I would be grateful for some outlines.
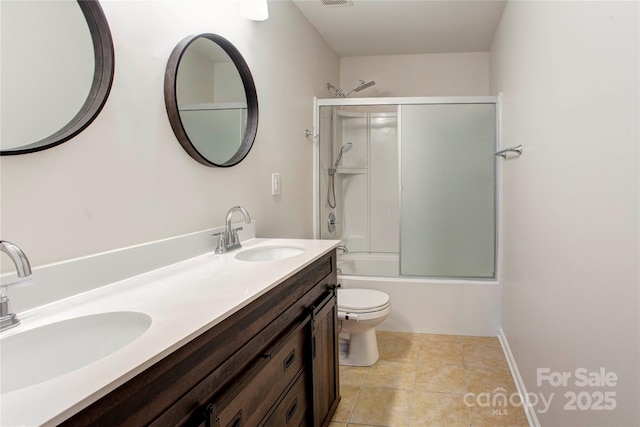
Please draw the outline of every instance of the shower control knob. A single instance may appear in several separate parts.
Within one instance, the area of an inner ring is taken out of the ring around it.
[[[328,230],[331,234],[332,233],[335,231],[336,225],[336,218],[333,212],[331,212],[330,214],[329,212],[328,223]]]

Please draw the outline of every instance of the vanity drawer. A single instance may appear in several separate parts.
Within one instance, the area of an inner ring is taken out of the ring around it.
[[[231,426],[235,427],[248,426],[256,426],[269,410],[278,400],[284,391],[302,370],[305,360],[305,349],[309,341],[308,322],[300,323],[300,324],[283,339],[278,341],[271,350],[259,356],[243,380],[239,381],[235,389],[221,397],[218,404],[214,403],[212,417],[213,425],[223,427]]]
[[[307,412],[307,390],[305,377],[305,372],[302,372],[274,411],[264,423],[261,427],[298,427],[302,425],[306,425]]]

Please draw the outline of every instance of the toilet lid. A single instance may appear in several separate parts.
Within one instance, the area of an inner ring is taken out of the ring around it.
[[[338,289],[338,306],[339,310],[376,310],[389,304],[389,296],[385,293],[380,291],[367,289]]]

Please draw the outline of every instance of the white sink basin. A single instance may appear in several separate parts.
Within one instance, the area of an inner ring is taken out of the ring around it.
[[[50,324],[0,339],[0,390],[3,394],[30,386],[62,375],[78,369],[109,355],[137,339],[150,327],[152,320],[148,315],[136,312],[109,312],[70,319]]]
[[[235,257],[236,259],[244,261],[269,261],[282,259],[292,257],[304,253],[305,248],[297,246],[271,245],[269,246],[262,246],[245,250],[238,253]]]

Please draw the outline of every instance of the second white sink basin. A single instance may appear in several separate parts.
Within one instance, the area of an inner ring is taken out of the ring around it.
[[[63,375],[92,363],[120,349],[140,337],[151,326],[152,318],[142,312],[110,312],[74,318],[46,325],[0,339],[0,390],[2,394],[17,390]]]
[[[238,253],[235,258],[242,261],[269,261],[282,259],[292,257],[302,253],[306,250],[300,246],[278,245],[269,245],[248,249]]]

